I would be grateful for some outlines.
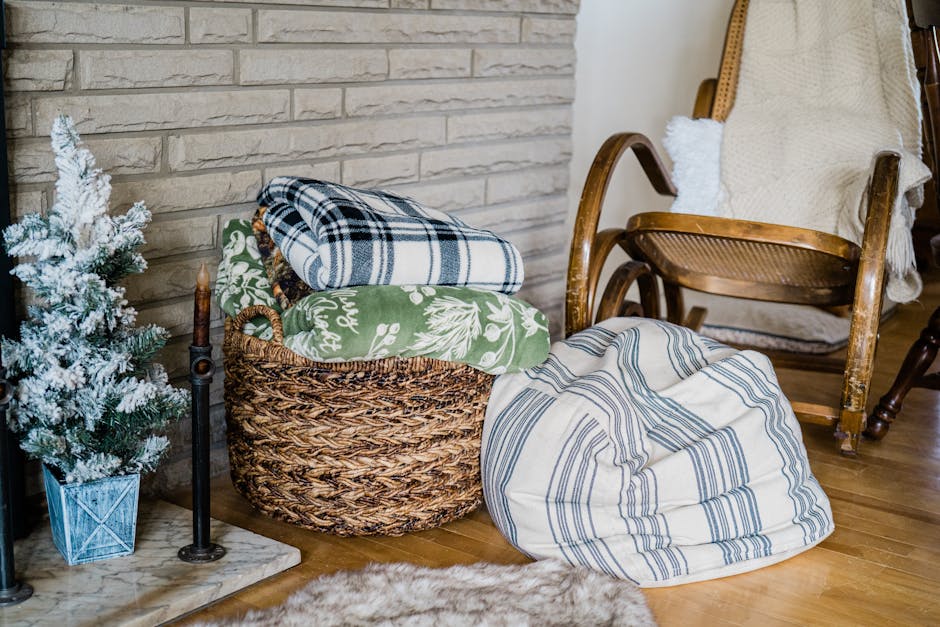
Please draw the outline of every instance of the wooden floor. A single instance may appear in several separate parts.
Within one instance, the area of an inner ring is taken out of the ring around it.
[[[804,437],[814,472],[832,501],[837,529],[822,545],[787,561],[758,571],[713,581],[645,591],[660,625],[940,625],[940,392],[913,390],[900,417],[883,443],[865,443],[857,460],[839,456],[832,434],[820,426],[804,425]],[[475,562],[521,563],[527,560],[502,538],[483,509],[442,528],[398,538],[338,538],[287,526],[257,514],[234,491],[226,478],[215,482],[212,507],[214,517],[301,548],[303,562],[293,569],[236,594],[184,619],[181,623],[237,617],[248,610],[279,604],[292,592],[319,575],[342,569],[357,569],[370,562],[405,561],[434,567]],[[886,391],[907,349],[940,299],[940,283],[930,282],[921,303],[905,306],[883,326],[872,391],[875,397]],[[826,388],[838,395],[839,376],[780,371],[780,377],[788,394],[811,392],[816,401],[829,399]]]

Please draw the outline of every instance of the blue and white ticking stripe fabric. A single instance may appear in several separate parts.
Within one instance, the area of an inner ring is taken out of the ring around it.
[[[783,560],[820,542],[834,530],[829,501],[809,469],[798,423],[766,356],[750,351],[737,351],[674,325],[642,318],[619,318],[606,321],[554,345],[547,361],[538,367],[496,379],[485,418],[482,453],[484,493],[489,511],[501,532],[519,549],[535,558],[559,558],[647,586],[673,585],[739,573]]]
[[[263,218],[269,233],[295,271],[311,286],[319,290],[334,289],[356,285],[440,285],[473,287],[512,294],[519,290],[523,281],[523,261],[516,247],[489,231],[471,227],[457,218],[423,206],[411,199],[376,190],[359,190],[332,183],[292,177],[276,177],[259,194],[259,204],[269,206]]]

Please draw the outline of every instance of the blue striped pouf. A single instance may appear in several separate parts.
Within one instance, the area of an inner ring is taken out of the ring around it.
[[[496,526],[516,547],[535,558],[556,557],[647,586],[672,585],[744,572],[788,558],[820,542],[834,530],[829,501],[810,471],[797,420],[779,387],[769,359],[759,353],[735,350],[674,325],[640,317],[609,320],[555,344],[546,363],[527,371],[499,377],[494,385],[484,424],[482,466],[485,500]]]

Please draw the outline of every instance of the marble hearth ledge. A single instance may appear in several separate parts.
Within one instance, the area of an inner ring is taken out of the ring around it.
[[[300,563],[299,549],[215,520],[211,522],[211,540],[224,546],[228,552],[221,560],[205,564],[188,564],[177,559],[177,550],[192,541],[192,512],[162,501],[141,501],[135,551],[132,555],[69,567],[53,545],[49,524],[38,527],[26,538],[15,542],[16,577],[31,584],[35,590],[32,598],[19,605],[0,609],[0,625],[47,626],[121,625],[132,626],[156,625],[191,611]]]

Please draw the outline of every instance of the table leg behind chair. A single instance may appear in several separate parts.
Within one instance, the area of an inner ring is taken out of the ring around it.
[[[882,397],[869,418],[864,435],[871,439],[883,439],[901,409],[903,401],[910,389],[917,387],[924,374],[936,358],[940,344],[940,308],[936,308],[927,325],[904,359],[896,379],[887,393]]]

